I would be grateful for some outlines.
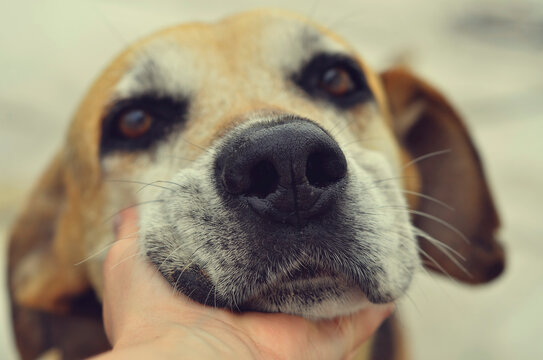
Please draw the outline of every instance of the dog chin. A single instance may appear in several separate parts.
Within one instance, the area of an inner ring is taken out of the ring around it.
[[[331,287],[325,292],[320,285],[312,291],[303,286],[299,287],[294,287],[289,284],[253,298],[243,305],[243,309],[247,311],[276,312],[301,316],[308,319],[319,320],[329,319],[352,314],[366,307],[371,304],[360,288],[349,288]]]

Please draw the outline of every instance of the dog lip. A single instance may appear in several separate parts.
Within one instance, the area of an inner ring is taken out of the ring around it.
[[[243,311],[267,311],[275,312],[284,306],[289,307],[296,303],[305,304],[317,304],[323,301],[343,301],[344,297],[355,292],[361,294],[360,301],[367,298],[367,296],[361,287],[351,280],[345,275],[340,275],[334,272],[323,273],[315,276],[282,276],[260,287],[252,294],[242,301],[237,308]]]
[[[318,275],[320,276],[308,277],[291,278],[279,280],[270,285],[271,289],[293,288],[291,287],[303,289],[301,288],[311,287],[318,288],[329,284],[332,285],[336,283],[338,279],[334,276],[330,275]]]
[[[266,217],[280,223],[288,223],[292,225],[304,226],[314,218],[326,212],[329,207],[333,205],[336,200],[332,191],[324,192],[320,189],[314,188],[311,190],[315,192],[313,202],[305,208],[297,208],[294,199],[291,205],[283,209],[278,208],[272,204],[279,198],[288,198],[290,194],[288,189],[282,189],[271,194],[264,198],[260,198],[249,196],[243,198],[249,205],[253,212],[262,217]],[[339,188],[343,181],[338,184],[334,184],[331,188],[335,189]]]
[[[320,289],[328,289],[337,287],[339,284],[343,285],[347,285],[354,288],[360,288],[353,279],[350,279],[347,275],[321,267],[312,268],[306,267],[302,267],[296,270],[286,272],[263,285],[249,298],[254,299],[261,298],[264,296],[284,292],[294,293],[308,291],[314,291]]]

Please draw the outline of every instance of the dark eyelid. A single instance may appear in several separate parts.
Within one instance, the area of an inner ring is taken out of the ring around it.
[[[147,150],[170,133],[174,127],[184,122],[188,105],[188,101],[175,99],[167,96],[162,96],[154,94],[144,94],[126,99],[121,99],[114,102],[108,109],[102,120],[100,148],[100,155],[103,156],[113,152],[130,152]],[[153,119],[152,125],[148,132],[140,137],[131,139],[124,137],[118,128],[118,123],[119,117],[125,112],[131,109],[140,109],[150,114]]]

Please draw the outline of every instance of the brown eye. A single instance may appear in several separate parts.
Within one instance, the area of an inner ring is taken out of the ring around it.
[[[118,124],[121,134],[128,138],[136,138],[141,136],[145,134],[150,128],[152,124],[153,120],[151,116],[143,110],[137,109],[133,109],[125,112],[120,115]]]
[[[355,89],[355,85],[349,73],[346,69],[339,67],[334,67],[325,71],[322,76],[320,82],[319,86],[325,91],[331,95],[336,96],[344,96],[350,93]]]

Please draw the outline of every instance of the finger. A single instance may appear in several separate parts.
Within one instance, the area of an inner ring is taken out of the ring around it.
[[[133,208],[122,212],[119,218],[117,230],[117,242],[110,250],[106,258],[103,269],[104,279],[104,293],[103,300],[104,324],[108,338],[112,344],[118,344],[121,334],[124,339],[135,340],[131,334],[136,333],[141,327],[159,323],[182,320],[185,313],[192,312],[197,314],[200,306],[174,292],[172,288],[154,266],[145,259],[140,252],[137,239],[137,213]]]
[[[127,308],[125,302],[127,298],[126,293],[130,291],[129,287],[130,283],[124,279],[130,278],[135,259],[133,255],[138,251],[136,242],[137,232],[137,214],[134,209],[129,209],[122,212],[116,219],[115,229],[116,235],[116,241],[107,254],[103,267],[104,290],[103,295],[103,315],[106,334],[111,344],[113,344],[115,339],[115,326],[122,322],[123,315],[122,310]]]
[[[134,248],[138,230],[138,219],[137,212],[133,209],[126,209],[117,216],[115,220],[115,229],[116,241],[108,252],[103,268],[104,272],[108,272],[117,264],[121,261],[128,250],[132,250]]]

